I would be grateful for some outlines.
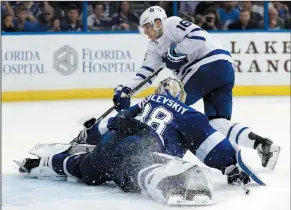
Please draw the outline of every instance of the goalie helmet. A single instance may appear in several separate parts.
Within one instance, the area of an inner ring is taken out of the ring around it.
[[[158,86],[155,91],[156,94],[169,95],[170,95],[175,98],[176,98],[182,102],[184,103],[186,99],[186,93],[184,89],[183,84],[178,80],[170,77],[160,82]]]
[[[166,13],[164,9],[158,6],[152,6],[147,9],[141,14],[139,24],[140,24],[139,28],[142,34],[142,28],[145,24],[150,23],[154,28],[154,22],[156,19],[160,19],[163,26],[163,22],[167,19],[167,17]],[[153,29],[157,30],[156,28]]]

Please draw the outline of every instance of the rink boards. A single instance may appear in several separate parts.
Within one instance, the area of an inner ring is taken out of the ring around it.
[[[129,83],[138,70],[144,58],[147,45],[147,37],[137,34],[65,34],[59,35],[50,34],[46,35],[26,35],[2,36],[2,65],[1,69],[2,79],[2,101],[17,101],[40,100],[100,98],[112,98],[113,88],[120,84]],[[230,51],[236,63],[236,85],[233,93],[237,96],[270,95],[290,95],[291,50],[290,33],[275,33],[260,32],[256,33],[214,33],[215,37],[224,47]],[[154,88],[160,80],[166,77],[173,76],[171,70],[165,70],[160,74],[151,87],[141,93],[139,97],[152,93]]]

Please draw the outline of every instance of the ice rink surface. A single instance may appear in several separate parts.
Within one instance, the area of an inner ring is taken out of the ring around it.
[[[238,97],[234,99],[233,122],[239,122],[250,127],[255,132],[271,139],[281,146],[281,155],[275,170],[271,171],[261,167],[259,158],[255,150],[243,149],[243,157],[246,163],[252,167],[268,186],[261,187],[250,184],[251,192],[249,196],[245,195],[240,187],[228,186],[225,178],[219,171],[213,170],[214,188],[214,205],[206,207],[184,207],[176,208],[152,201],[137,194],[125,194],[112,184],[96,187],[89,186],[79,183],[48,181],[29,179],[18,173],[18,168],[11,160],[16,159],[21,159],[27,155],[27,151],[35,144],[39,142],[47,143],[62,142],[68,142],[77,135],[80,129],[82,120],[92,116],[98,116],[108,109],[112,104],[111,100],[58,101],[46,102],[2,103],[2,205],[4,210],[95,210],[159,210],[182,209],[229,210],[290,210],[290,97]],[[200,101],[193,107],[203,112],[203,105]],[[187,154],[186,160],[197,161],[193,155]],[[139,98],[132,101],[139,102]]]

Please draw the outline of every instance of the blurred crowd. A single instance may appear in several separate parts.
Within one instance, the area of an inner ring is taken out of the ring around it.
[[[245,30],[264,29],[264,2],[260,1],[239,1],[217,2],[197,2],[194,1],[190,2],[180,2],[179,15],[181,17],[195,23],[196,24],[206,30]],[[268,4],[268,26],[268,30],[291,29],[291,1],[287,2],[273,1]]]
[[[9,32],[26,32],[63,31],[82,31],[83,29],[82,15],[83,11],[83,2],[58,2],[38,1],[40,2],[32,1],[16,1],[10,2],[6,1],[1,3],[2,25],[2,31]]]
[[[76,2],[64,1],[21,1],[5,2],[1,2],[1,31],[8,32],[37,32],[52,31],[56,32],[61,31],[98,31],[108,30],[113,31],[120,30],[124,31],[137,30],[139,22],[139,17],[144,10],[150,6],[157,5],[163,7],[169,16],[173,16],[173,2],[167,1],[162,2],[152,1],[103,1],[90,1],[86,4],[88,8],[83,8],[84,3],[80,1]],[[268,15],[268,27],[271,30],[286,29],[291,29],[291,1],[279,1],[269,2],[268,14],[264,14],[264,2],[238,1],[219,2],[209,1],[178,1],[178,16],[194,23],[206,30],[241,30],[264,29],[264,15]]]

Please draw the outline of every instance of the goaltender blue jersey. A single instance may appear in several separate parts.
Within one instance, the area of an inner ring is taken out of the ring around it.
[[[221,169],[221,160],[226,161],[224,162],[232,161],[234,156],[234,151],[231,144],[226,136],[217,131],[209,125],[209,121],[205,115],[186,105],[175,98],[167,95],[153,94],[146,97],[143,101],[127,110],[135,115],[138,114],[135,118],[147,124],[154,129],[159,136],[164,146],[163,152],[175,156],[182,157],[188,149],[204,163],[208,166]]]
[[[149,125],[159,136],[163,147],[162,152],[173,156],[183,157],[187,150],[190,150],[202,162],[210,167],[216,168],[221,170],[224,166],[230,165],[235,159],[235,152],[228,138],[210,126],[207,117],[203,114],[190,107],[171,96],[156,94],[148,96],[138,104],[131,107],[127,110],[119,113],[117,116],[123,115],[137,119]],[[100,133],[104,134],[108,128],[106,126],[110,119],[101,121],[97,126]]]

